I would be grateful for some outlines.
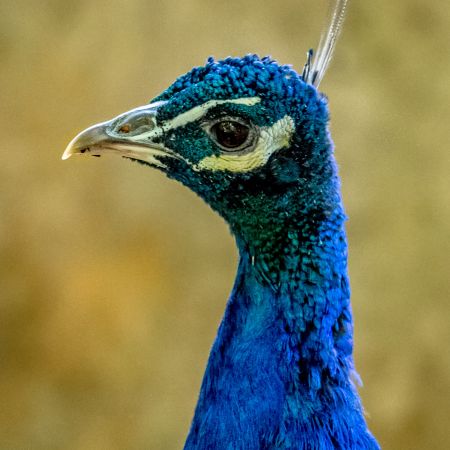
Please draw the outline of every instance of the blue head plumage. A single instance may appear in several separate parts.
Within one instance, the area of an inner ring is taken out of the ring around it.
[[[158,143],[174,152],[164,158],[167,175],[180,181],[196,192],[227,220],[235,233],[250,245],[257,238],[254,221],[260,221],[260,228],[268,221],[288,220],[286,216],[331,213],[338,202],[334,164],[327,130],[328,112],[325,98],[290,67],[279,65],[271,59],[250,55],[243,58],[228,58],[222,61],[208,60],[206,66],[194,69],[180,78],[154,101],[166,101],[158,110],[157,120],[161,124],[174,122],[184,114],[184,119],[166,131]],[[236,147],[226,148],[218,142],[215,128],[222,123],[241,124],[248,129],[247,141]]]
[[[216,61],[210,58],[205,66],[196,68],[179,78],[149,105],[135,109],[83,132],[70,144],[66,156],[76,153],[104,154],[114,152],[160,169],[198,194],[229,223],[240,251],[240,262],[236,281],[208,363],[186,449],[378,449],[377,445],[367,428],[360,403],[352,381],[352,328],[347,271],[347,247],[343,225],[344,217],[332,144],[328,131],[327,99],[290,67],[280,65],[271,59],[249,56]]]

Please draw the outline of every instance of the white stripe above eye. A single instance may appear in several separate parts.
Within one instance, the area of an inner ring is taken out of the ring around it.
[[[243,98],[228,100],[211,100],[205,103],[195,107],[177,116],[173,119],[164,123],[161,127],[166,131],[175,128],[181,127],[187,124],[197,120],[206,114],[208,110],[216,106],[224,104],[239,104],[243,105],[252,106],[260,102],[262,100],[258,97],[250,97],[248,98]]]
[[[223,104],[237,104],[249,106],[253,106],[262,100],[258,97],[249,97],[245,98],[241,98],[228,100],[210,100],[189,110],[182,113],[170,120],[163,122],[161,126],[153,130],[145,132],[141,134],[127,137],[128,140],[133,141],[140,141],[148,139],[152,139],[159,136],[164,132],[177,128],[182,127],[203,117],[210,109]],[[151,103],[147,108],[152,107]]]

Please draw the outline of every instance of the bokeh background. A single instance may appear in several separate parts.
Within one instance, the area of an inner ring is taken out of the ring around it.
[[[0,400],[0,450],[180,449],[188,430],[205,364],[234,277],[237,255],[226,225],[189,191],[148,168],[113,158],[59,160],[67,142],[81,129],[147,102],[192,66],[201,65],[209,54],[219,57],[249,53],[268,54],[301,70],[307,48],[316,45],[326,6],[326,1],[300,0],[269,1],[247,0],[208,1],[108,0],[18,0],[0,5]],[[450,164],[449,145],[450,95],[450,3],[437,0],[381,0],[376,2],[353,0],[333,64],[320,88],[329,95],[334,136],[349,220],[350,264],[356,332],[356,363],[365,385],[361,392],[372,430],[386,450],[449,449],[450,362],[449,345]]]

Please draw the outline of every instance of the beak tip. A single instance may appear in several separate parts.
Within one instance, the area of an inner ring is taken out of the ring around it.
[[[62,156],[61,157],[62,160],[66,160],[70,158],[72,155],[73,154],[70,148],[67,148],[64,152]]]

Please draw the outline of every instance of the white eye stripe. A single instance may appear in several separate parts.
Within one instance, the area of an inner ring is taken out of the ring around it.
[[[174,118],[165,122],[159,127],[141,134],[127,137],[130,141],[139,141],[157,138],[167,131],[180,127],[182,127],[201,118],[213,107],[224,104],[240,104],[248,106],[253,106],[262,100],[258,97],[246,97],[248,98],[243,98],[227,100],[210,100],[206,102],[180,114]],[[148,105],[149,108],[152,105]]]
[[[184,126],[188,123],[195,121],[199,119],[207,113],[209,109],[222,104],[240,104],[249,106],[253,106],[262,100],[258,97],[251,97],[249,98],[244,98],[228,100],[211,100],[201,105],[195,107],[177,116],[173,119],[163,124],[163,129],[166,130]]]

